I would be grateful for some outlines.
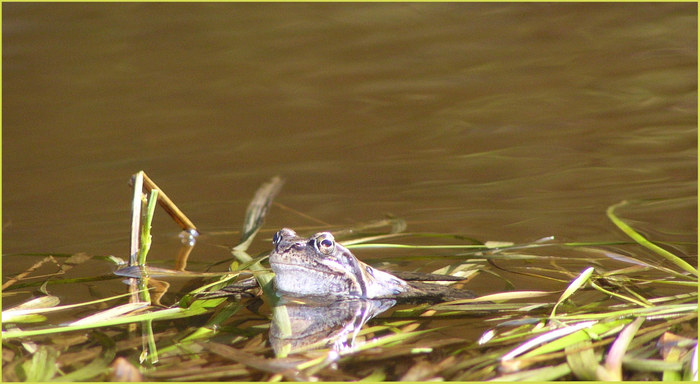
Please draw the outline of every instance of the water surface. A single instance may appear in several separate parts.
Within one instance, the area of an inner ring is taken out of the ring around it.
[[[526,243],[550,235],[561,241],[603,241],[628,240],[605,216],[606,208],[623,200],[638,202],[619,212],[653,240],[690,243],[670,246],[692,264],[697,264],[697,5],[688,3],[589,4],[392,4],[45,4],[3,4],[3,253],[77,253],[128,257],[131,190],[127,183],[132,174],[143,168],[198,226],[204,236],[191,256],[195,266],[231,257],[225,246],[236,245],[246,206],[258,185],[278,174],[287,181],[276,201],[289,209],[274,206],[252,252],[269,251],[271,234],[284,226],[311,233],[328,228],[338,229],[392,215],[407,220],[408,231],[459,234],[478,239]],[[150,259],[171,263],[178,247],[178,229],[161,211],[157,215]],[[38,259],[3,257],[3,278],[24,270]],[[374,262],[406,252],[357,250],[358,257]],[[505,289],[485,277],[474,279],[473,289],[479,293]],[[110,266],[96,262],[75,275],[109,272]],[[439,260],[403,265],[428,271],[445,264]],[[515,281],[520,289],[543,288],[524,278]]]

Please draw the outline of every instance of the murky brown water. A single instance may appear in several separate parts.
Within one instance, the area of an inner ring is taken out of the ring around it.
[[[622,200],[655,200],[620,212],[654,240],[697,242],[697,4],[223,4],[3,4],[3,253],[84,253],[129,256],[130,175],[143,168],[199,227],[204,234],[191,259],[198,262],[230,258],[228,251],[212,245],[235,245],[239,235],[219,233],[240,230],[245,208],[258,185],[276,174],[287,179],[277,201],[316,220],[274,206],[253,250],[269,250],[269,235],[281,227],[322,229],[321,221],[338,228],[381,218],[386,212],[408,220],[408,231],[454,233],[484,240],[527,242],[550,235],[562,241],[628,240],[606,219],[605,208]],[[171,260],[178,246],[178,229],[161,211],[157,215],[151,260]],[[3,276],[15,274],[37,260],[4,258]],[[696,265],[696,245],[676,246]],[[376,251],[356,252],[363,259],[381,258]],[[475,282],[477,292],[489,286]]]

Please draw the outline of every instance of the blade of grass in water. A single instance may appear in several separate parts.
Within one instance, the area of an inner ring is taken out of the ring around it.
[[[205,326],[199,328],[178,342],[178,347],[183,342],[194,340],[205,337],[213,332],[215,328],[216,328],[244,307],[239,303],[227,303],[227,305],[220,309],[215,316],[208,320]]]
[[[103,302],[131,295],[128,293],[87,302],[61,306],[54,306],[59,303],[56,300],[55,304],[44,307],[35,307],[27,308],[19,306],[12,308],[2,312],[2,323],[13,322],[15,316],[22,316],[42,313],[66,310]]]
[[[606,213],[610,220],[627,235],[641,245],[663,257],[677,266],[698,277],[698,270],[680,258],[675,255],[651,242],[616,216],[614,212],[618,208],[628,205],[628,201],[624,201],[611,206],[607,209]]]
[[[159,193],[158,189],[152,190],[148,199],[148,203],[144,219],[141,224],[140,247],[138,257],[138,266],[146,266],[146,258],[151,246],[152,238],[150,233],[152,225],[152,220],[155,212],[155,208]]]
[[[530,370],[498,376],[490,381],[531,381],[535,382],[552,381],[562,377],[570,373],[571,369],[567,363],[563,363],[563,364]]]
[[[380,244],[376,243],[370,244],[361,244],[351,243],[351,245],[346,245],[350,242],[344,244],[349,248],[353,249],[366,248],[390,248],[413,249],[491,249],[484,245],[416,245],[394,244],[384,243]]]
[[[131,232],[131,242],[130,265],[138,265],[139,242],[140,238],[141,220],[142,214],[141,216],[143,189],[143,183],[144,171],[139,171],[132,177],[133,185],[132,211]]]
[[[102,275],[93,277],[84,277],[64,279],[54,279],[46,281],[25,282],[21,283],[17,283],[8,289],[12,290],[16,290],[40,286],[45,285],[74,284],[89,282],[112,280],[119,278],[112,273]]]
[[[626,317],[640,316],[653,317],[651,316],[660,317],[668,316],[671,317],[681,315],[688,312],[697,312],[698,308],[697,302],[693,304],[669,305],[650,307],[645,307],[622,310],[597,313],[579,314],[571,314],[557,315],[555,318],[559,320],[602,320],[607,318]]]
[[[147,266],[134,266],[122,268],[114,271],[114,274],[118,276],[133,278],[143,278],[145,277],[160,278],[166,277],[171,278],[184,278],[207,277],[225,276],[231,274],[230,272],[202,272],[184,271],[150,266],[146,265]]]
[[[274,198],[281,188],[283,184],[283,180],[277,176],[261,186],[257,191],[247,210],[242,233],[241,243],[232,249],[232,254],[240,263],[248,263],[254,259],[246,252],[255,235],[263,224],[267,212]],[[262,267],[258,262],[250,265],[250,270],[261,273],[255,273],[255,277],[267,297],[271,300],[275,300],[276,296],[273,291],[272,282],[274,274],[267,269]]]
[[[10,312],[24,311],[31,310],[42,310],[47,308],[54,307],[60,303],[60,299],[56,296],[51,295],[47,295],[31,299],[18,305],[3,311],[3,316]],[[2,321],[5,321],[4,317]]]
[[[596,356],[590,340],[585,340],[565,347],[567,363],[571,368],[572,372],[578,379],[587,381],[596,380],[596,368],[598,365],[599,360]]]
[[[119,325],[135,323],[150,319],[155,321],[164,320],[170,320],[197,316],[212,310],[209,307],[194,305],[187,308],[172,308],[136,315],[122,316],[112,319],[89,324],[62,326],[28,330],[27,331],[14,329],[2,332],[2,338],[7,339],[59,333]],[[214,299],[220,302],[226,299]]]
[[[25,362],[22,366],[26,375],[26,382],[44,382],[48,381],[55,376],[58,367],[56,363],[56,360],[58,356],[58,352],[53,347],[41,346],[33,355],[31,360]]]
[[[369,230],[388,226],[392,226],[388,233],[393,234],[397,234],[403,232],[406,227],[406,223],[403,219],[392,217],[357,225],[353,227],[341,229],[341,230],[332,231],[334,235],[338,238],[350,237],[352,235],[365,232]]]
[[[593,282],[590,282],[590,285],[595,289],[606,294],[641,306],[645,307],[649,307],[653,306],[652,304],[647,302],[644,298],[640,297],[641,300],[635,299],[606,289]]]
[[[545,355],[555,352],[566,350],[572,351],[575,346],[580,346],[585,343],[602,336],[620,332],[623,328],[625,324],[631,322],[628,318],[627,320],[618,320],[610,322],[603,322],[595,324],[589,328],[585,327],[580,327],[590,322],[579,323],[580,326],[575,326],[553,330],[548,332],[528,341],[504,356],[501,360],[502,365],[508,369],[515,367],[523,368],[532,364],[538,361],[545,361],[550,359]],[[542,343],[546,342],[538,347],[533,349],[519,357],[512,357],[525,351]],[[570,331],[575,329],[577,331],[572,333]]]
[[[557,293],[553,291],[509,291],[511,292],[506,292],[487,295],[469,299],[463,299],[442,303],[440,305],[447,306],[460,304],[495,301],[503,301],[519,299],[529,299],[547,296]]]
[[[152,222],[159,193],[159,189],[151,189],[148,200],[144,218],[141,223],[140,240],[140,247],[138,259],[138,265],[142,267],[146,267],[146,259],[151,246],[152,240],[151,232]],[[158,360],[158,354],[152,327],[152,320],[148,319],[141,322],[142,342],[142,352],[140,358],[140,362],[147,360],[154,365]],[[150,293],[148,289],[149,276],[138,280],[138,284],[140,291],[140,300],[149,305],[151,301]]]
[[[511,360],[531,349],[541,344],[549,342],[549,341],[558,339],[583,329],[593,327],[596,323],[596,321],[587,321],[572,325],[571,325],[548,332],[528,341],[514,349],[510,352],[504,355],[501,359],[503,361]]]
[[[94,332],[91,336],[93,340],[97,340],[102,347],[102,352],[88,364],[68,374],[53,379],[52,381],[65,382],[85,381],[96,376],[103,374],[112,362],[116,354],[116,343],[108,336],[100,332]]]
[[[240,244],[235,247],[236,250],[246,251],[253,238],[264,222],[265,216],[274,198],[278,193],[284,182],[280,177],[275,176],[268,182],[264,184],[257,190],[255,195],[248,207],[246,212]],[[244,262],[248,260],[240,260]]]
[[[597,375],[600,380],[609,381],[622,381],[622,360],[630,343],[634,337],[635,334],[644,321],[645,317],[639,317],[625,327],[614,342],[609,351],[604,366],[597,367]]]
[[[557,307],[564,301],[567,299],[588,282],[594,270],[594,267],[589,267],[580,274],[577,278],[573,280],[562,294],[554,306],[550,315],[550,319],[555,316]]]
[[[135,303],[130,303],[111,308],[73,322],[69,323],[68,326],[88,325],[102,322],[110,320],[110,319],[119,318],[131,312],[145,308],[149,306],[149,303],[143,302],[139,302]]]

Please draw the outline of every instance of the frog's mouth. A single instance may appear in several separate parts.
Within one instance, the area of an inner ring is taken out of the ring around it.
[[[339,276],[343,276],[346,274],[344,272],[338,271],[333,270],[326,266],[322,264],[316,263],[311,264],[309,263],[293,262],[283,261],[277,261],[271,264],[273,270],[280,269],[284,271],[297,272],[301,273],[308,272],[312,271],[321,274]]]
[[[276,263],[272,270],[275,272],[275,284],[278,290],[286,294],[306,296],[306,295],[319,296],[329,295],[334,296],[362,296],[364,293],[360,285],[351,277],[341,271],[333,271],[326,269],[313,268],[308,265],[301,265],[297,263]]]

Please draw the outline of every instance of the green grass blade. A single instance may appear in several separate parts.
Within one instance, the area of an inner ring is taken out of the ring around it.
[[[629,324],[622,330],[610,349],[604,365],[597,368],[597,374],[599,379],[606,381],[622,381],[622,361],[630,343],[646,318],[642,317],[639,317]]]
[[[63,376],[54,379],[53,381],[64,382],[68,382],[85,381],[96,376],[103,374],[114,359],[116,355],[116,343],[108,336],[100,332],[96,332],[92,335],[102,346],[102,353],[88,364],[83,367]]]
[[[146,211],[144,215],[144,219],[141,225],[140,246],[138,257],[138,266],[146,266],[146,258],[151,246],[152,237],[150,233],[152,225],[152,221],[155,211],[159,190],[155,189],[151,191]]]
[[[131,295],[132,294],[128,293],[101,299],[80,303],[61,306],[55,306],[43,308],[33,307],[28,308],[22,305],[12,308],[2,312],[2,323],[18,322],[17,317],[41,314],[49,312],[60,311],[90,305],[120,298]],[[31,306],[30,302],[26,303]],[[50,303],[54,303],[53,299]],[[34,300],[30,301],[34,303]]]
[[[142,340],[143,338],[142,352],[141,356],[146,358],[150,364],[155,364],[159,361],[158,352],[155,342],[155,339],[152,327],[153,319],[148,319],[141,322],[142,328]]]
[[[489,249],[489,247],[482,245],[409,245],[403,244],[381,243],[373,243],[369,244],[355,244],[347,245],[347,248],[351,249],[366,248],[379,248],[381,249],[386,248],[409,249]]]
[[[663,316],[674,317],[689,312],[693,312],[697,313],[698,309],[698,303],[692,303],[694,304],[670,305],[637,308],[615,311],[596,313],[563,315],[559,315],[555,318],[561,320],[601,320],[619,317],[635,317],[639,316],[654,317],[665,317]]]
[[[591,281],[591,286],[595,289],[608,295],[619,298],[619,299],[633,303],[637,305],[645,307],[649,307],[653,306],[652,304],[639,300],[614,292],[607,290]],[[646,301],[643,297],[642,299]]]
[[[534,381],[538,382],[555,380],[570,373],[572,369],[565,363],[559,365],[541,368],[525,371],[499,376],[491,381]]]
[[[551,318],[555,317],[557,307],[564,301],[567,299],[588,282],[594,270],[594,267],[590,267],[585,270],[574,280],[573,280],[562,294],[554,306],[550,315],[550,319]]]
[[[32,359],[23,364],[23,368],[26,374],[26,381],[31,382],[43,382],[48,381],[54,377],[57,372],[57,368],[56,361],[59,353],[54,349],[50,347],[41,346],[32,356]]]
[[[698,276],[698,270],[680,258],[653,243],[636,231],[615,215],[615,209],[629,204],[626,200],[619,203],[608,207],[606,213],[609,219],[620,229],[631,238],[639,244],[647,248],[688,272],[692,273],[693,275]]]
[[[572,372],[577,378],[577,379],[587,381],[596,380],[596,369],[598,365],[598,358],[596,357],[590,340],[585,340],[571,345],[570,345],[565,348],[567,362],[571,368]]]
[[[555,339],[523,355],[523,357],[531,357],[541,355],[547,353],[559,351],[563,350],[567,347],[580,342],[588,340],[591,340],[591,335],[600,335],[619,327],[620,328],[632,320],[627,319],[624,319],[607,322],[601,322],[594,325],[589,328],[581,328],[574,332]],[[556,330],[551,332],[554,333],[559,330]]]
[[[195,316],[208,312],[210,308],[198,307],[194,306],[186,309],[180,308],[170,308],[138,315],[124,316],[108,320],[87,324],[83,324],[63,326],[29,330],[20,330],[14,329],[2,332],[2,339],[8,339],[59,333],[82,330],[133,323],[151,319],[155,321],[160,320],[170,320]]]
[[[557,329],[547,332],[527,341],[504,355],[501,359],[503,361],[511,360],[537,346],[552,340],[556,340],[572,333],[577,332],[583,329],[592,327],[597,323],[594,321],[587,321]]]
[[[123,316],[128,313],[148,307],[151,304],[144,302],[139,302],[135,303],[131,303],[125,304],[102,311],[76,321],[70,323],[69,326],[84,325],[88,325],[92,323],[98,323]]]

